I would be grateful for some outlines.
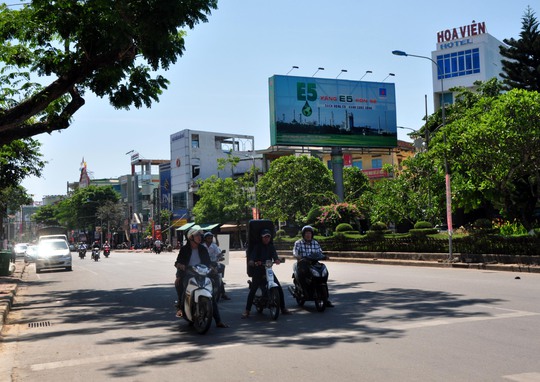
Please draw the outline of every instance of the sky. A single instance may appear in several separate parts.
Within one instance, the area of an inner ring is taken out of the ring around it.
[[[187,33],[185,54],[163,75],[170,80],[169,88],[160,96],[160,102],[147,109],[115,110],[107,101],[86,93],[86,103],[75,115],[71,126],[67,130],[37,136],[46,165],[41,178],[27,178],[22,184],[37,202],[47,195],[66,195],[68,182],[79,181],[81,161],[84,157],[89,172],[97,179],[118,177],[130,173],[130,151],[138,152],[142,159],[170,159],[170,135],[185,129],[255,136],[255,150],[269,148],[270,136],[268,79],[274,75],[290,75],[310,77],[320,68],[315,77],[358,80],[365,74],[364,81],[395,82],[396,92],[397,125],[416,130],[422,126],[425,113],[425,94],[429,113],[433,113],[432,64],[427,60],[392,55],[392,50],[402,50],[412,54],[430,57],[437,44],[437,32],[478,22],[485,22],[488,33],[500,40],[519,37],[523,15],[529,4],[540,19],[540,9],[528,0],[503,1],[499,0],[437,2],[430,0],[406,1],[314,0],[220,0],[208,23],[199,24]],[[409,141],[410,130],[398,129],[398,139]]]

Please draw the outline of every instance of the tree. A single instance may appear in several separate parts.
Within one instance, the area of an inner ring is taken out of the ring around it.
[[[343,172],[344,194],[344,198],[346,202],[353,203],[358,200],[361,196],[363,192],[367,191],[370,187],[368,178],[359,168],[355,167],[345,167]]]
[[[501,75],[506,85],[510,88],[516,88],[540,91],[540,34],[538,22],[532,9],[528,6],[522,19],[522,29],[519,40],[512,38],[502,40],[507,46],[500,46],[500,54],[509,60],[502,60],[503,68]]]
[[[10,211],[17,211],[21,205],[26,205],[31,203],[32,199],[27,194],[25,188],[19,185],[13,185],[15,186],[0,187],[0,234],[3,233],[3,224],[4,218],[8,216]]]
[[[151,74],[159,70],[168,70],[184,52],[184,28],[192,28],[200,22],[208,22],[207,17],[217,6],[217,0],[104,1],[96,0],[86,1],[62,0],[53,2],[45,0],[35,0],[17,9],[9,9],[6,4],[0,4],[0,60],[3,64],[0,73],[0,145],[14,140],[68,128],[75,113],[84,103],[84,92],[88,90],[100,97],[107,97],[113,107],[126,109],[151,105],[167,87],[168,80],[159,74],[152,78]],[[52,82],[44,86],[31,80],[36,75]]]
[[[517,89],[495,96],[484,96],[465,108],[458,103],[456,107],[460,115],[444,128],[447,140],[446,145],[441,141],[440,133],[436,135],[429,153],[438,160],[446,154],[451,167],[453,199],[457,205],[468,211],[490,203],[510,220],[517,219],[528,229],[532,227],[534,209],[539,199],[540,191],[540,99],[540,93]]]
[[[38,224],[42,224],[46,226],[59,226],[61,225],[56,216],[58,209],[54,203],[50,205],[46,205],[42,206],[31,216],[31,220]]]
[[[257,185],[257,197],[258,203],[264,217],[276,221],[280,220],[300,223],[308,213],[313,205],[323,205],[332,203],[336,201],[336,197],[333,192],[334,182],[330,171],[318,158],[303,156],[284,156],[273,161],[268,171],[259,181]]]
[[[198,181],[199,189],[196,193],[200,198],[195,205],[192,211],[195,217],[196,223],[207,223],[240,222],[248,220],[250,215],[250,200],[244,183],[240,180],[234,180],[230,178],[221,179],[214,175],[206,179]]]
[[[41,172],[45,164],[41,159],[42,155],[39,151],[41,144],[33,139],[14,140],[10,144],[0,145],[0,189],[18,185],[25,178],[29,176],[41,176]]]
[[[119,229],[117,228],[122,226],[122,223],[125,216],[123,206],[117,201],[110,200],[106,200],[103,204],[98,207],[97,211],[96,218],[100,220],[101,230],[104,230],[106,227],[107,235],[111,235],[111,226],[113,231]]]

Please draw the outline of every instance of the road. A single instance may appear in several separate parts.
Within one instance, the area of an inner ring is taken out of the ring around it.
[[[221,316],[231,328],[217,329],[214,323],[207,335],[198,335],[182,320],[174,317],[174,254],[126,253],[113,252],[110,258],[95,262],[74,258],[73,272],[55,271],[36,274],[31,264],[3,331],[0,346],[0,381],[21,382],[72,381],[299,381],[540,381],[540,303],[540,275],[456,269],[403,267],[329,262],[331,296],[336,307],[319,314],[310,302],[300,309],[285,290],[287,303],[294,315],[280,317],[275,323],[266,315],[253,314],[248,320],[239,319],[247,297],[245,262],[242,252],[232,252],[225,276],[227,291],[233,300],[220,302]],[[283,285],[290,285],[291,261],[273,267]]]

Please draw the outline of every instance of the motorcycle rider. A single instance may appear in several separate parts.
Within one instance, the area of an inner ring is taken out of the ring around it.
[[[161,250],[162,243],[160,239],[156,239],[154,242],[153,249],[154,247],[154,252],[158,254],[162,251]]]
[[[177,317],[182,317],[181,305],[183,301],[183,295],[185,287],[185,283],[187,282],[186,271],[187,267],[199,264],[203,264],[211,268],[211,261],[206,247],[201,244],[202,238],[202,231],[197,228],[191,228],[187,234],[187,243],[183,246],[181,248],[174,264],[177,269],[175,284],[175,286],[178,296]],[[227,328],[228,326],[221,321],[220,315],[216,301],[212,298],[213,312],[214,319],[218,328]]]
[[[99,242],[96,240],[92,245],[91,249],[93,250],[93,249],[97,248],[99,254],[99,250],[101,249]],[[92,252],[92,259],[94,258],[94,254]]]
[[[216,268],[221,254],[222,254],[222,250],[218,247],[216,243],[213,242],[214,235],[210,232],[206,232],[203,237],[204,239],[204,244],[207,248],[210,258],[213,264]],[[217,280],[221,286],[221,290],[218,292],[221,294],[221,298],[225,300],[230,300],[230,297],[227,296],[225,292],[224,285],[222,278],[220,274],[217,275]],[[222,265],[223,269],[224,274],[225,265]]]
[[[313,238],[314,234],[314,228],[306,224],[301,230],[302,238],[296,241],[293,248],[293,255],[297,260],[297,271],[299,282],[304,290],[308,290],[307,279],[310,273],[310,265],[309,261],[302,259],[310,254],[323,255],[322,249],[318,241]],[[335,306],[328,299],[325,306],[330,307]]]
[[[257,289],[266,282],[265,275],[265,271],[263,267],[255,267],[255,262],[260,262],[264,263],[268,260],[274,260],[275,263],[279,265],[280,261],[275,248],[271,241],[272,233],[267,229],[262,229],[260,233],[261,238],[261,242],[256,243],[252,251],[248,255],[248,265],[253,268],[252,280],[246,304],[245,310],[241,317],[244,319],[249,317],[250,312]],[[292,314],[285,306],[284,294],[282,288],[276,275],[274,273],[274,282],[278,285],[278,289],[280,297],[280,308],[282,314]]]

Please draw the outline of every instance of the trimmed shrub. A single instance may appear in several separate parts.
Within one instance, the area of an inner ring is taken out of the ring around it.
[[[387,227],[385,223],[380,221],[373,223],[370,228],[371,231],[386,231],[387,229]]]
[[[419,221],[414,224],[414,229],[429,229],[433,228],[433,226],[430,222],[426,221]]]
[[[353,227],[350,224],[346,223],[340,223],[336,228],[335,232],[342,232],[353,231]]]
[[[281,229],[280,228],[277,232],[276,230],[276,238],[281,238],[285,236],[286,236],[286,234],[285,230]]]

